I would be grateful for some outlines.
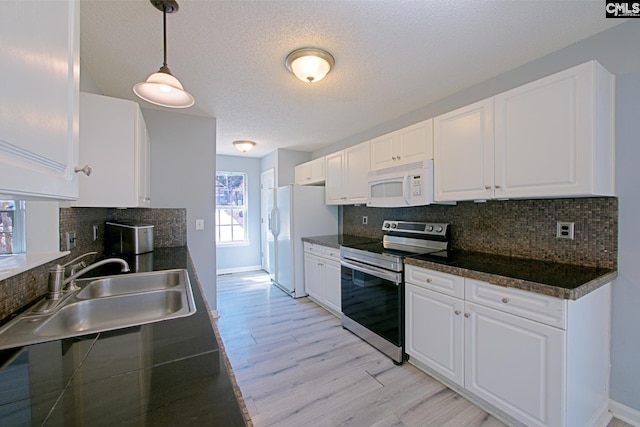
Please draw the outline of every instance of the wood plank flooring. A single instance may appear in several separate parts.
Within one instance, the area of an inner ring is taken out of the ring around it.
[[[217,280],[219,318],[216,323],[253,423],[256,427],[345,426],[421,426],[471,426],[496,427],[505,425],[495,418],[408,363],[399,366],[351,333],[343,329],[339,319],[307,298],[294,299],[270,283],[268,276],[263,271],[219,276]]]

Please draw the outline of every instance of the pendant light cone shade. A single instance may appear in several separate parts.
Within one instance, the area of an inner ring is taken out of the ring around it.
[[[251,141],[244,140],[240,140],[238,141],[234,141],[233,143],[236,149],[241,152],[247,152],[251,150],[255,145],[255,142]]]
[[[320,81],[326,76],[335,64],[335,60],[331,54],[321,49],[315,48],[301,48],[292,52],[287,56],[286,63],[287,68],[299,79],[306,82],[313,83]]]
[[[195,102],[194,97],[184,89],[181,83],[176,77],[172,75],[167,65],[166,30],[166,14],[177,12],[178,6],[174,0],[151,0],[151,3],[158,9],[163,12],[164,57],[164,61],[162,66],[159,71],[150,75],[145,82],[138,83],[134,86],[133,90],[136,95],[146,101],[156,105],[172,108],[186,108],[192,106]]]

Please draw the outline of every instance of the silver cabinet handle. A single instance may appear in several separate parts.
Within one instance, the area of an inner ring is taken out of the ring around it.
[[[489,185],[485,185],[485,187],[483,187],[487,190],[490,190],[492,187]]]
[[[509,302],[509,298],[505,297],[504,296],[501,300],[502,302],[506,304],[507,303]]]
[[[496,189],[500,189],[502,187],[498,185],[495,186]]]
[[[77,166],[74,170],[75,173],[83,172],[86,176],[90,176],[92,172],[92,169],[90,165],[86,165],[81,168],[77,168]]]
[[[392,156],[392,160],[396,160],[396,157],[394,156]]]
[[[397,158],[397,160],[400,160],[401,158],[402,157],[398,155]]]
[[[461,313],[461,311],[460,310],[456,310],[454,311],[455,315],[460,315]]]
[[[431,278],[427,278],[426,281],[427,283],[431,283],[432,281],[432,279]]]
[[[469,318],[470,317],[470,313],[465,313],[464,316],[465,318]]]

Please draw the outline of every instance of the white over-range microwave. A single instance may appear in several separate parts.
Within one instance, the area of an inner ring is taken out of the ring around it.
[[[402,207],[427,205],[433,203],[434,186],[433,179],[433,160],[426,160],[408,164],[372,171],[368,174],[368,188],[367,207]]]

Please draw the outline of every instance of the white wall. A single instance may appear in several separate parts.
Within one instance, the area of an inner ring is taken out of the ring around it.
[[[273,168],[275,172],[275,183],[276,187],[284,186],[295,183],[295,179],[294,170],[295,166],[305,162],[311,159],[311,153],[292,150],[278,149],[261,158],[261,171],[266,171]]]
[[[151,151],[151,207],[156,208],[187,208],[187,243],[211,310],[216,310],[216,260],[214,236],[214,215],[216,131],[216,119],[192,116],[169,110],[142,109],[150,139]],[[195,231],[195,219],[204,219],[205,229],[201,231]]]
[[[218,273],[225,273],[237,271],[247,271],[254,268],[259,270],[261,266],[260,217],[260,186],[261,160],[257,158],[217,155],[216,160],[216,170],[228,172],[242,172],[247,174],[248,206],[248,216],[247,221],[250,244],[239,246],[217,246],[216,251],[216,265]]]
[[[637,44],[640,39],[640,23],[632,18],[627,22],[560,50],[518,68],[401,117],[312,153],[312,158],[318,157],[488,97],[531,81],[593,59],[598,60],[604,67],[617,76],[616,103],[616,190],[619,200],[619,252],[618,279],[613,283],[611,397],[615,401],[640,412],[640,221],[640,194],[637,189],[640,178],[640,169],[636,166],[640,159],[640,141],[637,123],[640,116],[640,51]]]

